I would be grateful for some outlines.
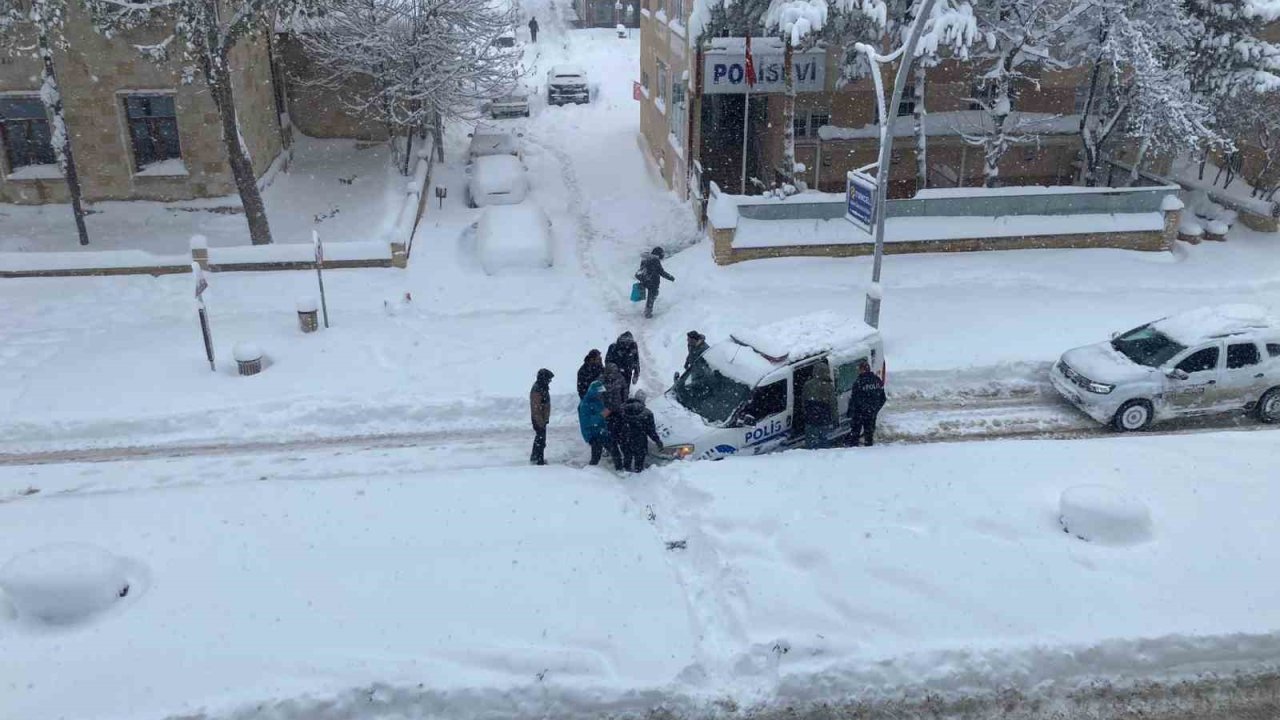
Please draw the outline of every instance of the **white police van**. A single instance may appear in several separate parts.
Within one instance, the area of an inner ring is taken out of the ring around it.
[[[756,455],[790,448],[803,442],[804,416],[796,410],[805,383],[817,372],[833,373],[841,422],[832,437],[844,436],[849,429],[846,411],[859,360],[866,360],[883,380],[886,369],[882,342],[878,331],[861,321],[826,311],[732,334],[729,339],[713,344],[662,397],[650,403],[664,448],[660,455],[667,459],[718,459],[733,455]]]

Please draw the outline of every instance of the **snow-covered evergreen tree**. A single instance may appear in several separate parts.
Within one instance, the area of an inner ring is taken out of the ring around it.
[[[332,0],[334,4],[327,16],[303,24],[299,36],[304,47],[316,64],[327,71],[317,82],[341,92],[339,99],[357,114],[375,117],[387,126],[393,137],[399,133],[409,140],[427,128],[434,128],[439,153],[442,121],[449,119],[474,119],[482,102],[510,92],[522,74],[519,48],[499,46],[498,38],[513,31],[518,19],[515,4],[501,7],[486,0]]]
[[[1280,20],[1280,3],[1276,0],[1178,0],[1186,22],[1184,28],[1188,45],[1192,91],[1212,105],[1241,89],[1260,91],[1280,91],[1280,44],[1266,39],[1263,34],[1267,24]]]
[[[47,114],[51,129],[50,142],[60,170],[67,186],[80,244],[88,246],[89,240],[82,201],[82,191],[53,58],[53,51],[68,46],[63,30],[67,8],[65,0],[0,0],[0,49],[6,52],[31,56],[39,62],[41,86],[39,96]]]
[[[271,30],[271,21],[278,15],[319,13],[321,0],[83,0],[91,13],[97,30],[109,38],[146,26],[168,28],[170,32],[158,42],[133,45],[145,59],[167,66],[176,52],[183,60],[182,74],[184,82],[191,82],[198,74],[206,85],[218,113],[221,136],[233,179],[241,199],[253,244],[271,244],[272,238],[264,204],[258,188],[251,160],[240,131],[235,102],[230,54],[237,45]]]

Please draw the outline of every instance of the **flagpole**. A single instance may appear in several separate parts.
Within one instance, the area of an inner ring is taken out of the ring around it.
[[[749,118],[750,84],[748,84],[744,100],[744,108],[742,150],[741,173],[741,187],[740,194],[746,195],[746,177]]]

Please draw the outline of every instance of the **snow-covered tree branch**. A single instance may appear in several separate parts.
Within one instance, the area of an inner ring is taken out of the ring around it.
[[[54,48],[65,48],[67,43],[63,30],[67,8],[64,0],[0,0],[0,52],[32,57],[40,63],[40,85],[39,96],[51,127],[50,142],[57,163],[67,186],[80,244],[88,246],[89,240],[82,201],[82,191],[71,140],[67,127],[62,98],[53,57]]]

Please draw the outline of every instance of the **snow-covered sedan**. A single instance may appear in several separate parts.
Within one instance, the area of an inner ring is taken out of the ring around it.
[[[467,194],[468,205],[474,207],[517,204],[523,201],[527,193],[528,185],[522,160],[510,155],[488,155],[479,157],[466,169],[469,176]]]
[[[1225,305],[1198,309],[1152,322],[1114,336],[1110,341],[1072,349],[1063,354],[1050,373],[1051,383],[1064,397],[1094,419],[1124,432],[1147,428],[1152,422],[1172,418],[1251,410],[1264,422],[1280,423],[1280,325],[1264,308],[1248,305]]]
[[[562,105],[569,102],[585,104],[590,102],[590,90],[588,84],[586,71],[580,67],[568,65],[560,65],[549,69],[547,77],[547,101],[549,105]]]
[[[488,110],[492,118],[516,117],[521,116],[526,117],[530,115],[529,95],[528,91],[522,88],[516,88],[511,93],[494,99],[488,103]]]

